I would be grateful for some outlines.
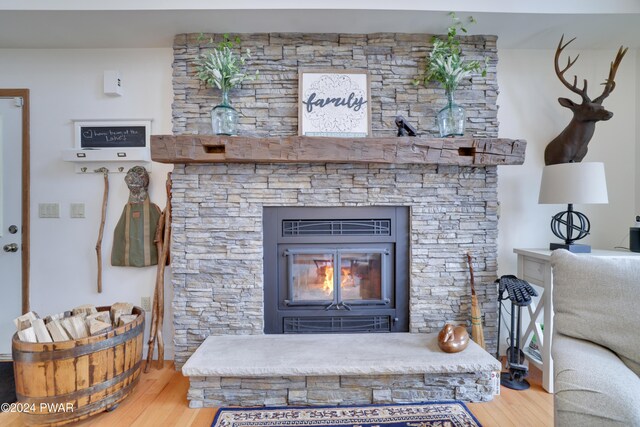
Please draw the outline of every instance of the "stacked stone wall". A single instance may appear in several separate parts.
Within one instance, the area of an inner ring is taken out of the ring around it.
[[[443,88],[435,81],[427,87],[412,83],[420,75],[431,47],[432,36],[427,34],[378,33],[374,34],[317,34],[259,33],[239,35],[241,49],[251,49],[251,59],[246,63],[249,71],[259,70],[259,78],[231,91],[232,104],[241,113],[240,134],[261,136],[292,135],[298,134],[298,79],[300,70],[317,69],[360,69],[369,71],[371,82],[372,131],[375,136],[394,136],[396,132],[395,115],[402,115],[422,134],[438,135],[435,116],[448,102]],[[173,72],[174,102],[172,106],[174,134],[211,134],[210,109],[220,102],[220,91],[205,87],[196,77],[195,59],[212,45],[207,42],[213,38],[215,44],[223,39],[221,34],[182,34],[175,37]],[[467,115],[467,134],[482,137],[498,137],[497,104],[498,87],[496,74],[497,52],[495,36],[470,36],[461,38],[461,48],[466,59],[488,60],[486,77],[477,74],[462,82],[455,94],[455,101],[466,108]]]
[[[497,290],[493,282],[497,269],[497,194],[496,167],[482,168],[432,165],[268,164],[177,165],[173,174],[173,227],[172,264],[174,295],[173,301],[176,363],[180,367],[207,336],[223,334],[262,334],[264,322],[263,237],[262,215],[264,206],[410,206],[410,332],[438,332],[445,322],[468,323],[470,318],[470,288],[466,252],[474,254],[477,293],[485,316],[485,332],[489,349],[495,348],[497,325]]]
[[[345,405],[411,403],[430,401],[457,400],[476,402],[493,400],[493,393],[490,370],[471,373],[467,372],[399,375],[357,376],[239,377],[190,377],[189,404],[192,408],[229,406],[239,406],[243,407],[299,405],[309,406],[330,405]]]

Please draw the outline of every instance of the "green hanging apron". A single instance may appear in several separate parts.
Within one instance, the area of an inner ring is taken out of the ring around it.
[[[157,264],[158,260],[157,248],[154,242],[155,233],[161,212],[158,206],[149,202],[148,196],[143,203],[127,203],[115,228],[111,260],[112,266],[122,266],[143,267]]]

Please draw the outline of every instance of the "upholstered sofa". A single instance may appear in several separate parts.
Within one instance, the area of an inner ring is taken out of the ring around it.
[[[640,426],[640,257],[605,257],[572,254],[564,250],[555,250],[551,256],[554,279],[553,297],[554,309],[554,326],[552,348],[554,363],[554,406],[556,426]]]

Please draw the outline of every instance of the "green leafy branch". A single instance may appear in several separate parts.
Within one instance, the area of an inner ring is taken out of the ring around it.
[[[482,77],[486,76],[486,67],[488,58],[483,62],[475,60],[464,60],[458,36],[458,32],[467,33],[467,29],[453,11],[450,15],[454,21],[452,25],[448,27],[446,39],[436,36],[432,38],[432,49],[429,54],[423,75],[412,82],[416,85],[423,83],[426,87],[429,82],[435,81],[441,83],[445,90],[449,93],[454,92],[462,80],[468,77],[473,73],[481,73]],[[469,23],[476,23],[473,17],[469,17]]]
[[[244,53],[236,54],[235,49],[240,43],[240,39],[237,35],[232,41],[228,34],[224,34],[222,41],[218,43],[216,47],[211,50],[201,54],[196,59],[196,75],[206,86],[218,88],[224,92],[238,86],[243,82],[249,80],[255,80],[259,74],[258,70],[253,74],[248,74],[245,70],[246,61],[251,58],[251,52],[247,48]],[[198,40],[201,42],[206,38],[201,34]],[[213,45],[213,40],[211,37],[208,42]]]

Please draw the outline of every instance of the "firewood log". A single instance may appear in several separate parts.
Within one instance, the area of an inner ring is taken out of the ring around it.
[[[49,342],[53,342],[53,341],[44,323],[44,319],[36,319],[32,321],[32,326],[36,336],[38,342],[42,342],[46,343]]]
[[[112,326],[110,322],[108,323],[95,319],[93,319],[89,325],[90,333],[91,336],[97,335],[101,333],[106,332],[112,329]]]
[[[53,320],[46,324],[46,326],[54,342],[58,342],[70,340],[71,338],[69,335],[60,323],[60,320]]]
[[[72,315],[76,315],[84,313],[86,317],[87,316],[91,314],[97,313],[97,310],[95,306],[90,304],[86,304],[77,307],[72,310]]]
[[[90,321],[91,323],[91,320],[98,320],[107,323],[111,324],[112,322],[109,311],[102,311],[88,315],[85,319],[85,323],[86,321],[88,326]]]
[[[137,318],[137,315],[136,314],[132,314],[130,315],[121,315],[119,318],[118,328],[119,327],[129,323],[133,321]]]
[[[18,336],[21,341],[27,342],[36,343],[37,341],[36,335],[34,330],[33,327],[29,327],[22,330],[18,331]]]
[[[44,320],[46,325],[53,321],[62,319],[62,318],[66,317],[64,312],[60,312],[62,313],[53,314],[46,316]]]
[[[38,318],[37,314],[36,314],[32,311],[29,312],[18,317],[14,319],[14,323],[16,327],[17,331],[20,331],[28,328],[31,327],[32,321]]]
[[[119,317],[122,315],[127,315],[132,314],[133,304],[127,303],[114,303],[111,307],[110,311],[113,324],[117,326],[119,323]]]
[[[87,337],[89,336],[89,332],[83,318],[79,315],[61,319],[61,324],[70,336],[75,340]]]

